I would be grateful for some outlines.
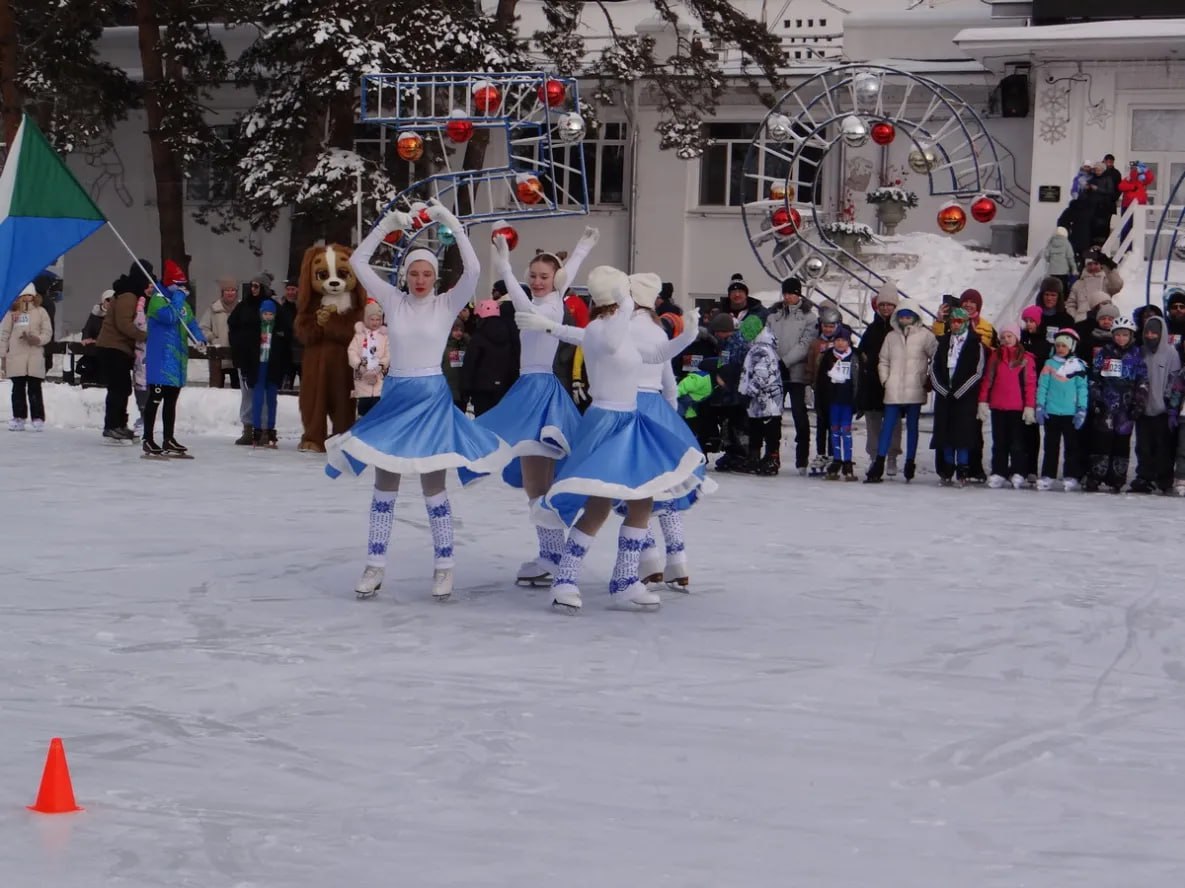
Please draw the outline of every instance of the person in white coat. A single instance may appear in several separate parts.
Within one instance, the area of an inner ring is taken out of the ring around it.
[[[885,412],[877,447],[877,456],[864,479],[866,483],[881,483],[894,431],[903,416],[906,424],[906,458],[902,473],[906,481],[912,480],[916,472],[916,456],[919,443],[919,424],[921,408],[929,396],[925,387],[931,362],[937,349],[937,339],[928,327],[922,323],[918,309],[903,298],[890,319],[892,329],[886,337],[879,356],[878,371],[885,393]]]
[[[480,271],[479,261],[462,226],[452,213],[433,199],[428,209],[429,218],[453,232],[463,265],[463,274],[451,290],[437,295],[438,261],[433,251],[413,248],[402,260],[407,290],[392,285],[369,266],[370,258],[388,233],[411,229],[408,215],[393,211],[384,216],[353,253],[349,264],[369,295],[381,305],[388,324],[390,363],[380,402],[346,432],[328,439],[326,472],[333,478],[347,471],[359,475],[370,465],[376,469],[370,513],[367,565],[355,591],[360,598],[372,597],[382,584],[397,495],[403,473],[419,474],[434,546],[433,598],[447,600],[453,589],[454,539],[451,505],[445,487],[446,470],[463,467],[478,472],[498,471],[510,460],[509,448],[492,433],[476,425],[457,409],[441,367],[441,356],[458,312],[472,299]]]
[[[0,374],[12,379],[12,418],[9,425],[10,431],[23,431],[31,414],[33,430],[40,431],[44,428],[45,413],[42,392],[42,382],[47,374],[44,347],[52,338],[52,324],[33,285],[29,284],[24,289],[0,322]]]
[[[630,332],[634,307],[626,274],[605,265],[591,271],[588,283],[593,305],[592,319],[585,330],[558,325],[554,320],[534,312],[518,312],[515,317],[520,329],[545,331],[567,342],[582,345],[589,377],[592,402],[578,428],[572,453],[560,469],[545,498],[545,506],[555,511],[571,529],[552,586],[552,606],[571,613],[581,608],[578,574],[589,547],[617,500],[627,502],[627,514],[619,534],[617,561],[609,588],[612,607],[632,610],[657,608],[662,598],[640,580],[639,569],[654,497],[676,498],[701,485],[696,471],[705,461],[698,447],[638,409],[638,388],[644,364],[664,364],[680,353],[698,336],[698,312],[690,312],[683,334],[660,345],[640,344]]]

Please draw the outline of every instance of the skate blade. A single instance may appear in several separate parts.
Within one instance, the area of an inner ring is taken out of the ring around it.
[[[169,461],[169,458],[163,455],[159,455],[141,454],[140,458],[144,460],[153,461]]]
[[[164,455],[168,459],[173,459],[192,460],[195,458],[193,456],[187,453],[168,453]]]
[[[553,599],[551,606],[554,612],[567,616],[575,616],[581,614],[581,606],[564,603]]]
[[[534,577],[516,577],[516,585],[521,587],[534,588],[551,587],[553,580],[550,575],[545,575]]]
[[[369,600],[375,598],[381,586],[372,591],[356,590],[356,600]]]
[[[634,602],[625,602],[612,601],[607,605],[607,609],[620,612],[628,612],[641,613],[656,612],[661,608],[661,603],[645,604],[641,604]]]
[[[678,579],[667,580],[664,584],[667,589],[686,594],[691,592],[688,578],[676,578]]]

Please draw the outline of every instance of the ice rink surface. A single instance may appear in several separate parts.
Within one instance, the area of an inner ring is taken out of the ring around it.
[[[1185,502],[1164,498],[937,488],[932,475],[876,487],[793,478],[720,477],[721,490],[687,517],[694,594],[667,593],[657,615],[605,611],[616,524],[599,538],[584,573],[585,612],[574,619],[550,613],[547,592],[516,589],[510,579],[534,546],[523,497],[493,482],[453,494],[458,546],[457,593],[448,605],[430,602],[431,548],[418,482],[401,494],[387,582],[376,601],[356,602],[351,590],[363,564],[369,480],[327,480],[316,457],[232,447],[226,438],[191,438],[195,462],[151,463],[88,432],[0,433],[0,675],[0,858],[5,888],[325,888],[329,886],[828,888],[1100,888],[1180,885],[1185,871],[1185,606],[1179,538]],[[29,813],[50,737],[64,737],[82,814],[46,817]]]

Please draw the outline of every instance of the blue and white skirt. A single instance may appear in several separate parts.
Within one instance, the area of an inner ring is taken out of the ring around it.
[[[608,410],[592,405],[582,418],[572,453],[560,467],[545,500],[546,506],[554,511],[570,526],[574,523],[589,496],[628,501],[664,496],[673,499],[684,496],[701,484],[696,472],[706,461],[693,437],[689,440],[642,412]]]
[[[493,433],[477,425],[455,407],[447,381],[441,373],[427,376],[386,377],[380,401],[348,431],[326,440],[327,459],[326,474],[336,477],[346,472],[358,475],[370,466],[401,474],[421,474],[454,468],[465,468],[479,472],[498,471],[512,456],[510,448]]]
[[[652,391],[638,391],[637,403],[639,412],[661,424],[674,434],[681,437],[687,446],[699,449],[698,442],[685,421],[660,393]],[[670,510],[685,511],[695,504],[702,495],[714,492],[718,486],[715,481],[706,475],[706,461],[695,470],[699,483],[689,491],[680,495],[669,497],[664,493],[655,497],[653,511],[657,513]],[[624,512],[624,504],[620,504],[617,511]]]
[[[476,424],[490,431],[509,445],[514,458],[502,471],[503,480],[512,487],[521,488],[523,484],[520,456],[539,456],[559,461],[569,454],[581,417],[571,396],[553,373],[535,372],[520,376],[495,407],[475,419]],[[461,472],[461,481],[466,484],[482,476],[469,472]]]

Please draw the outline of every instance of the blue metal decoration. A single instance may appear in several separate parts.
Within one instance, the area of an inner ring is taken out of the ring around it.
[[[1178,178],[1164,203],[1152,242],[1152,249],[1147,257],[1146,286],[1146,304],[1152,301],[1154,287],[1158,287],[1160,300],[1166,311],[1168,298],[1176,290],[1185,291],[1185,206],[1179,205],[1179,200],[1185,196],[1185,172]]]
[[[413,214],[412,206],[434,196],[467,225],[499,221],[529,220],[588,214],[588,199],[583,143],[584,128],[577,80],[541,72],[500,72],[390,73],[363,75],[361,93],[361,122],[390,128],[395,133],[437,134],[442,142],[466,142],[476,131],[489,131],[486,166],[477,170],[451,169],[446,154],[444,170],[410,185],[385,206],[383,213],[398,209]],[[392,268],[398,269],[404,255],[415,247],[427,247],[439,253],[453,243],[452,232],[436,231],[436,223],[418,224],[390,247],[393,252]]]

